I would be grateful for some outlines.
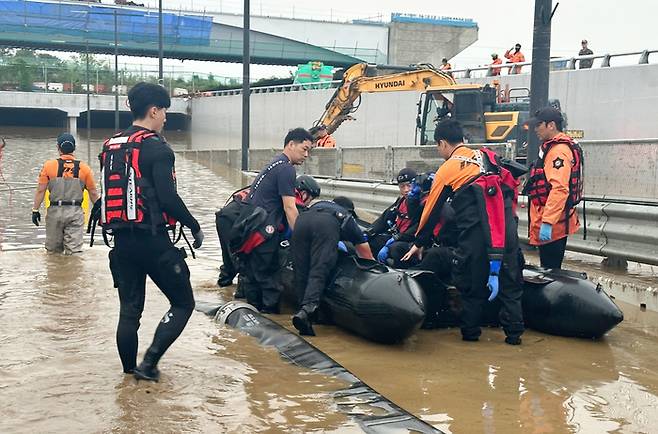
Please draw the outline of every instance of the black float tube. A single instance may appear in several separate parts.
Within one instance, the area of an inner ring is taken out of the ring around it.
[[[197,302],[195,309],[215,318],[216,322],[228,325],[257,339],[260,344],[275,347],[283,358],[290,363],[342,380],[350,384],[348,388],[334,392],[333,397],[340,411],[352,417],[366,433],[381,434],[395,431],[440,434],[444,433],[416,417],[382,396],[334,360],[296,334],[289,331],[272,320],[263,316],[251,305],[240,301],[233,301],[220,306]],[[375,410],[372,415],[353,412],[354,406],[371,406]]]

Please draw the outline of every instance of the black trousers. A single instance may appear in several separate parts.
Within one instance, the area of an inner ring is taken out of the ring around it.
[[[144,306],[146,277],[149,276],[170,302],[170,308],[164,315],[156,329],[154,338],[144,357],[152,364],[156,364],[169,347],[178,337],[186,325],[195,305],[191,284],[189,269],[186,264],[184,252],[174,246],[166,232],[154,235],[149,231],[137,230],[133,231],[120,231],[114,236],[115,246],[109,253],[110,267],[114,281],[114,285],[118,290],[120,302],[120,311],[116,337],[119,354],[125,373],[135,368],[138,346],[138,331]]]
[[[490,294],[487,285],[489,273],[489,263],[483,229],[481,225],[477,223],[460,232],[453,270],[453,279],[455,286],[461,291],[462,299],[461,333],[466,338],[478,338],[481,333],[480,326],[483,308]],[[509,206],[505,208],[506,227],[506,245],[499,277],[499,292],[497,297],[501,304],[499,315],[500,322],[506,335],[510,337],[520,337],[524,330],[522,307],[522,272],[519,264],[517,222]]]
[[[296,222],[291,241],[292,256],[295,273],[295,284],[300,306],[311,305],[319,306],[321,299],[330,277],[335,269],[338,255],[337,244],[340,239],[340,226],[336,217],[328,213],[311,210],[301,214]]]
[[[276,233],[253,250],[247,255],[241,257],[239,270],[244,288],[246,300],[255,307],[260,310],[266,310],[270,312],[278,312],[281,293],[281,288],[279,282],[279,275],[280,269],[278,257],[279,245],[279,235]]]
[[[414,257],[407,261],[401,261],[402,257],[409,251],[413,244],[412,242],[402,241],[394,241],[389,247],[389,260],[391,265],[395,268],[404,269],[416,266],[419,262],[416,257]]]
[[[560,269],[563,261],[567,242],[567,238],[566,236],[562,238],[543,245],[539,246],[540,261],[541,267],[549,269]]]
[[[222,277],[231,278],[237,276],[237,270],[230,252],[229,242],[230,234],[233,224],[233,220],[231,219],[229,214],[224,212],[224,208],[215,214],[216,216],[215,222],[216,224],[216,228],[220,244],[222,256],[222,264],[220,267],[220,280]],[[235,203],[235,207],[238,203],[232,202],[225,207],[226,208],[232,207]]]

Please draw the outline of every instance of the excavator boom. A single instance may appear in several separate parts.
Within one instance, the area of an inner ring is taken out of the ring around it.
[[[431,86],[450,86],[456,84],[455,80],[449,75],[427,66],[416,70],[378,76],[366,76],[370,68],[366,63],[354,65],[345,71],[341,85],[337,88],[332,97],[325,107],[325,111],[320,119],[316,122],[315,126],[324,125],[330,135],[359,107],[355,103],[363,93],[410,91],[422,91]]]

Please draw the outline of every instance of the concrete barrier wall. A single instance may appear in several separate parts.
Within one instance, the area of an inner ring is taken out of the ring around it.
[[[568,117],[569,128],[584,130],[586,140],[658,138],[658,123],[653,115],[658,107],[658,65],[647,64],[607,68],[551,72],[550,97],[559,99]],[[415,144],[415,121],[419,94],[415,92],[392,93],[363,95],[360,108],[353,116],[357,120],[344,123],[334,135],[340,147],[407,146]],[[310,90],[306,91],[260,94],[252,94],[251,147],[257,149],[279,146],[287,130],[296,126],[308,127],[320,117],[334,90]],[[193,99],[191,103],[192,115],[192,140],[194,148],[239,148],[241,143],[241,95]],[[530,87],[530,74],[523,74],[516,76],[499,76],[502,85],[508,84],[512,87]],[[462,81],[489,83],[492,78],[475,78]]]
[[[585,141],[581,142],[585,157],[585,195],[591,197],[619,198],[649,201],[658,201],[658,139],[635,141]],[[298,168],[298,173],[305,173],[318,176],[352,180],[367,180],[387,183],[391,182],[401,167],[410,167],[419,172],[436,170],[442,162],[433,146],[415,146],[413,147],[374,147],[323,149],[314,149],[305,164]],[[249,170],[259,171],[279,152],[281,148],[270,148],[251,149],[249,155]],[[230,150],[198,151],[198,155],[207,155],[211,159],[238,169],[241,163],[240,150]],[[492,148],[501,156],[511,157],[515,152],[512,146],[507,144],[492,144]]]

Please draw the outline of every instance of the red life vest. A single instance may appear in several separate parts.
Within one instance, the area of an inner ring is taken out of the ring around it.
[[[408,204],[407,199],[405,196],[400,203],[397,208],[397,212],[395,221],[395,225],[399,233],[405,233],[411,226],[413,222],[408,214]]]
[[[139,159],[143,140],[153,137],[158,137],[156,133],[142,129],[129,135],[120,132],[105,141],[99,158],[101,163],[101,198],[102,202],[101,223],[105,231],[135,227],[155,230],[156,227],[163,224],[169,229],[175,226],[176,221],[161,210],[158,204],[154,188],[150,180],[144,177],[140,168]],[[145,220],[146,215],[150,217],[150,222]],[[175,170],[172,175],[175,181]]]
[[[484,231],[488,254],[490,260],[501,260],[504,252],[506,231],[505,222],[505,207],[503,191],[503,187],[511,189],[513,195],[513,208],[515,212],[515,204],[518,197],[518,182],[512,175],[510,171],[497,163],[495,152],[483,146],[477,153],[476,159],[463,159],[480,166],[481,173],[468,182],[464,187],[476,188],[482,195],[483,200],[478,200],[480,218]]]
[[[571,208],[580,203],[583,198],[583,153],[581,148],[578,143],[566,136],[561,135],[557,140],[553,139],[545,142],[541,145],[539,157],[531,167],[528,181],[525,187],[524,192],[532,203],[539,206],[545,206],[552,187],[546,177],[544,168],[545,162],[544,160],[551,147],[560,143],[568,145],[572,153],[573,158],[571,162],[572,166],[569,181],[569,194],[567,198],[566,211],[568,215]]]

